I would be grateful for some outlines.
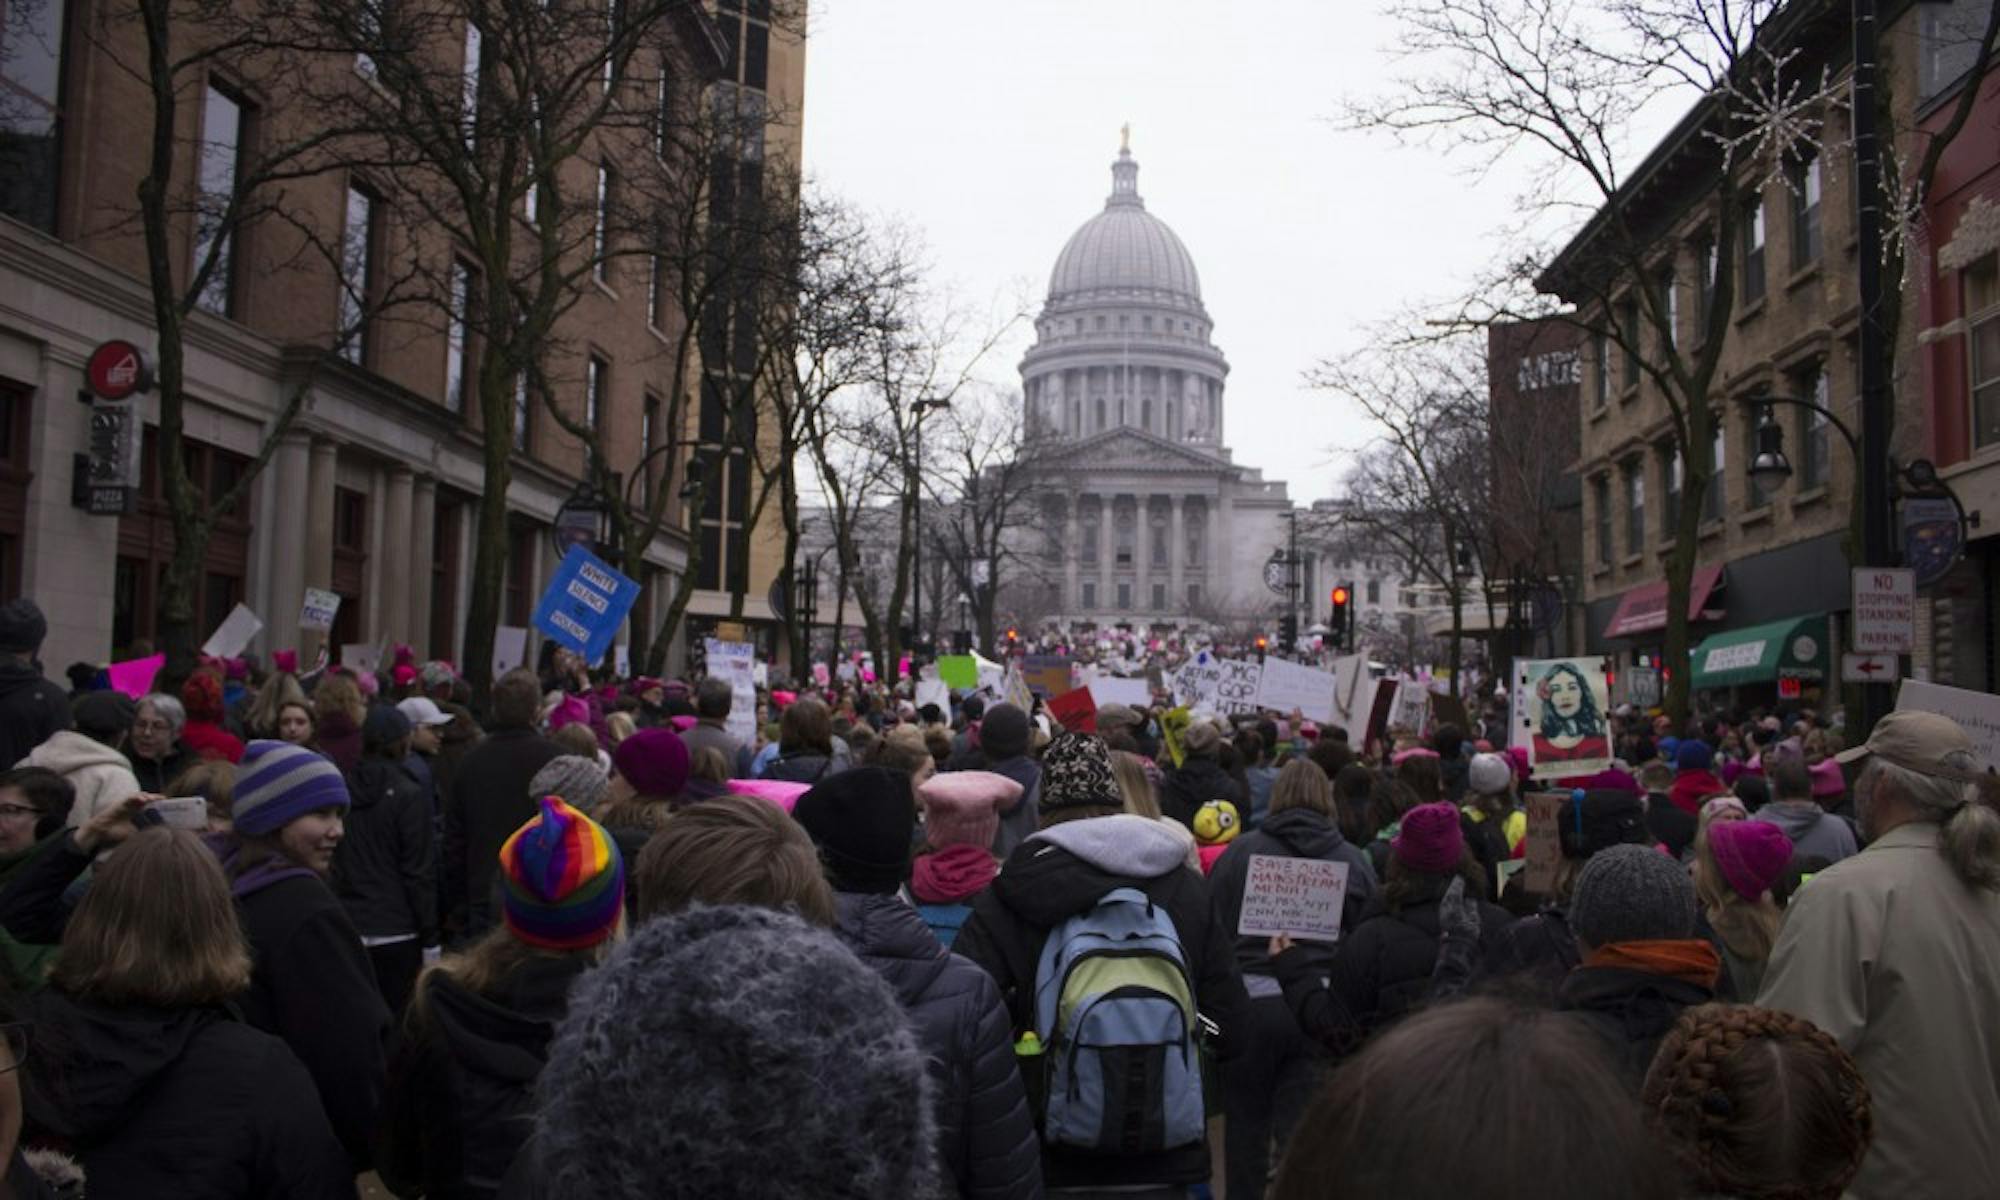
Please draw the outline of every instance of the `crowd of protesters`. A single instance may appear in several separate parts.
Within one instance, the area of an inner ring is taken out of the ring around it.
[[[2000,800],[1964,731],[1946,717],[1898,711],[1851,747],[1813,711],[1720,714],[1681,725],[1627,709],[1614,714],[1613,765],[1582,777],[1534,778],[1491,707],[1474,729],[1386,730],[1362,746],[1301,718],[1103,704],[1089,729],[1065,729],[1034,704],[850,679],[757,688],[754,714],[723,680],[604,679],[564,650],[496,679],[478,705],[457,669],[398,651],[380,672],[219,660],[129,698],[83,667],[59,688],[36,658],[47,624],[30,600],[0,610],[0,797],[0,1197],[353,1197],[365,1183],[404,1197],[475,1198],[1411,1197],[1962,1198],[2000,1193]],[[1241,932],[1259,858],[1340,863],[1339,938]],[[1531,891],[1529,793],[1554,793],[1558,859]]]

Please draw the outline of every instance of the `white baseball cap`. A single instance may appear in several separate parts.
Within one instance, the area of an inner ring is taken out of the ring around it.
[[[405,699],[397,704],[398,711],[414,725],[435,727],[449,724],[455,718],[441,710],[435,702],[425,697],[418,696]]]

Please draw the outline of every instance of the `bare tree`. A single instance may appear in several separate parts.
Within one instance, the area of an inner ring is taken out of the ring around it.
[[[934,560],[943,566],[952,587],[968,600],[977,644],[990,648],[997,643],[997,625],[1003,587],[1022,595],[1051,583],[1048,548],[1056,543],[1033,503],[1032,459],[1041,447],[1041,439],[1030,432],[1019,394],[999,395],[972,389],[933,426],[925,482],[934,506],[926,514],[927,543]]]

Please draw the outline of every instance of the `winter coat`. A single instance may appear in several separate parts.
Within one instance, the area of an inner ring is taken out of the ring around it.
[[[810,751],[783,752],[765,768],[761,778],[772,780],[813,784],[837,774],[844,766],[837,757]]]
[[[528,796],[528,784],[540,769],[563,751],[531,728],[496,729],[468,752],[456,768],[447,800],[441,866],[445,882],[445,896],[464,938],[483,933],[498,918],[492,897],[500,847],[509,836],[538,813],[538,803]]]
[[[198,757],[177,741],[165,756],[156,760],[133,754],[128,755],[129,765],[143,792],[152,793],[164,793],[172,782],[198,761]]]
[[[1190,757],[1185,759],[1182,767],[1166,770],[1158,791],[1162,814],[1192,828],[1196,812],[1210,799],[1230,800],[1242,812],[1248,812],[1248,798],[1243,784],[1226,773],[1214,757]]]
[[[1582,954],[1568,923],[1566,909],[1558,905],[1545,905],[1536,913],[1514,922],[1499,934],[1489,947],[1483,963],[1483,974],[1489,978],[1523,977],[1523,982],[1532,982],[1552,1003],[1561,981],[1581,962]]]
[[[245,750],[244,742],[221,725],[198,720],[190,717],[183,727],[180,742],[197,760],[223,760],[234,764],[240,762]]]
[[[335,852],[331,884],[358,933],[364,937],[393,937],[416,934],[424,947],[439,944],[431,816],[421,789],[395,761],[371,756],[362,761],[348,779],[352,805],[345,817],[345,833]]]
[[[1690,769],[1677,772],[1668,795],[1671,804],[1685,813],[1698,817],[1703,802],[1711,796],[1726,793],[1728,789],[1717,776],[1708,770]]]
[[[59,947],[59,938],[46,943],[24,942],[0,928],[0,971],[4,971],[6,988],[17,995],[32,992],[41,987],[48,967]],[[34,860],[60,843],[63,835],[60,831],[22,851],[0,857],[0,892],[16,877],[24,873]]]
[[[322,754],[340,768],[343,774],[350,773],[358,764],[363,753],[364,741],[361,727],[344,713],[336,712],[319,720],[315,730],[314,743]]]
[[[72,723],[70,703],[64,690],[44,677],[34,664],[9,657],[0,657],[0,763],[15,765],[57,731],[69,729]]]
[[[1778,801],[1767,804],[1750,818],[1775,825],[1784,831],[1794,844],[1794,861],[1814,856],[1824,858],[1830,866],[1859,852],[1853,828],[1845,821],[1824,811],[1815,801],[1802,801]]]
[[[741,740],[728,732],[721,720],[700,720],[693,726],[679,734],[687,748],[691,759],[699,749],[712,748],[722,754],[733,777],[746,778],[750,777],[751,751]]]
[[[1260,828],[1267,817],[1271,797],[1279,770],[1270,766],[1250,766],[1243,772],[1250,808],[1243,814],[1246,826],[1251,829]]]
[[[104,810],[113,807],[141,791],[140,784],[124,754],[75,730],[60,730],[34,749],[18,765],[46,768],[65,778],[75,790],[75,799],[66,822],[69,828],[77,828]]]
[[[1342,917],[1342,934],[1352,933],[1377,889],[1377,879],[1365,853],[1345,840],[1332,820],[1310,809],[1291,808],[1268,818],[1262,827],[1235,838],[1217,862],[1210,877],[1211,900],[1222,929],[1234,932],[1239,924],[1251,855],[1263,855],[1347,863],[1349,867]],[[1239,936],[1235,938],[1235,961],[1243,973],[1270,976],[1274,972],[1267,951],[1268,937]],[[1321,953],[1322,967],[1331,963],[1332,947]]]
[[[1636,1096],[1664,1035],[1672,1028],[1685,1008],[1710,1002],[1715,996],[1714,990],[1682,979],[1621,967],[1580,965],[1570,972],[1559,985],[1556,1005],[1602,1037],[1622,1075]]]
[[[936,1090],[937,1144],[942,1173],[955,1181],[959,1195],[966,1198],[1040,1197],[1042,1188],[1038,1141],[1014,1056],[1009,1017],[993,980],[974,964],[945,950],[916,911],[898,895],[837,894],[839,938],[894,988],[928,1054]]]
[[[1389,910],[1384,892],[1372,897],[1352,935],[1343,939],[1323,987],[1309,955],[1296,949],[1279,957],[1273,966],[1301,1029],[1337,1054],[1346,1054],[1376,1032],[1428,1000],[1442,933],[1437,909],[1449,881],[1438,879],[1414,888],[1398,912]],[[1503,910],[1484,899],[1478,901],[1481,919],[1479,951],[1486,954],[1513,918]]]
[[[1054,925],[1091,909],[1105,894],[1122,887],[1138,888],[1165,911],[1174,924],[1194,982],[1197,1009],[1220,1027],[1216,1058],[1224,1062],[1236,1057],[1248,1026],[1248,999],[1232,961],[1232,941],[1211,910],[1206,882],[1186,866],[1187,838],[1146,817],[1122,814],[1062,823],[1039,832],[1017,847],[994,882],[974,903],[974,912],[954,944],[955,950],[984,968],[998,985],[1016,1031],[1035,1028],[1035,978],[1044,943]],[[1049,1189],[1149,1184],[1168,1187],[1206,1181],[1211,1170],[1206,1144],[1196,1144],[1160,1154],[1136,1157],[1098,1154],[1062,1147],[1045,1147],[1042,1174]]]
[[[329,1124],[310,1076],[286,1043],[241,1021],[219,1006],[176,1009],[104,1005],[48,990],[33,1005],[34,1037],[24,1089],[27,1135],[60,1142],[80,1160],[91,1197],[147,1197],[151,1200],[286,1197],[292,1200],[354,1200],[354,1170]]]
[[[1698,819],[1696,815],[1685,812],[1672,801],[1667,793],[1654,792],[1647,795],[1647,821],[1648,831],[1655,841],[1666,846],[1671,855],[1677,859],[1683,859],[1692,843],[1698,827]]]
[[[547,1059],[549,1043],[567,1012],[570,987],[593,961],[588,954],[539,954],[526,958],[497,982],[489,994],[474,994],[440,971],[423,976],[422,1019],[415,1018],[390,1070],[390,1085],[376,1160],[381,1178],[400,1195],[422,1194],[430,1200],[487,1200],[494,1195],[532,1126],[534,1085]]]

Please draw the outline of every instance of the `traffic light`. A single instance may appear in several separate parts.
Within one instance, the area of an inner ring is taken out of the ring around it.
[[[1260,664],[1264,660],[1268,645],[1268,640],[1265,636],[1260,634],[1255,639],[1254,644]]]
[[[1349,585],[1339,584],[1331,589],[1331,617],[1329,623],[1333,644],[1338,648],[1351,648],[1352,619],[1351,608],[1352,593]]]
[[[1290,653],[1295,652],[1298,644],[1298,627],[1296,615],[1288,613],[1281,617],[1279,633],[1279,647],[1281,652]]]
[[[1017,628],[1008,628],[1005,635],[1006,644],[1005,649],[1007,653],[1011,654],[1017,650],[1019,645],[1019,634]]]

